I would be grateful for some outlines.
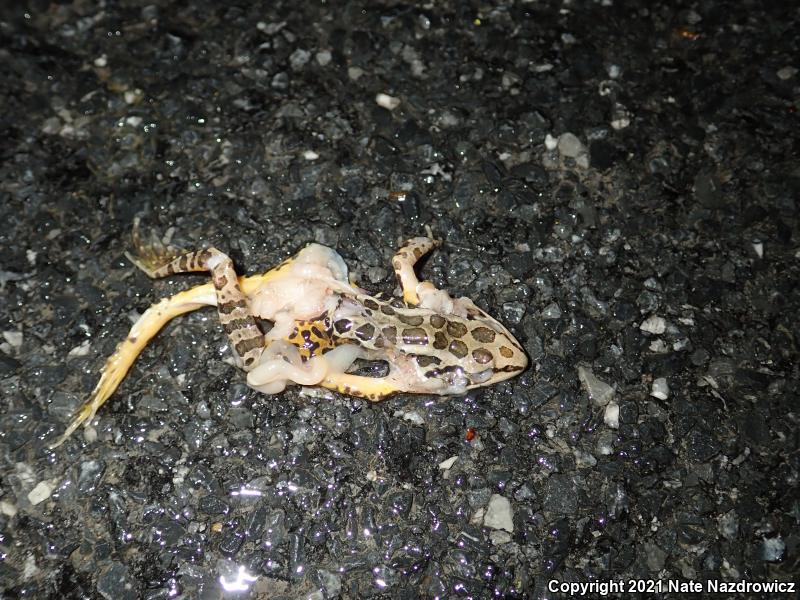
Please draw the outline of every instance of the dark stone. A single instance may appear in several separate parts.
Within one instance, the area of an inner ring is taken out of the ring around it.
[[[210,515],[227,515],[230,509],[229,505],[224,501],[214,495],[210,494],[201,498],[198,505],[199,510],[205,514]]]
[[[590,161],[593,168],[604,171],[612,167],[616,162],[620,153],[612,144],[605,140],[594,140],[589,146]]]

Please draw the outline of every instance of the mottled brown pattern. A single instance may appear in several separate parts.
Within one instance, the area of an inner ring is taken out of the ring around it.
[[[493,368],[493,372],[497,373],[508,372],[514,372],[523,370],[525,367],[518,365],[507,365],[501,368]]]
[[[472,351],[472,356],[475,361],[480,364],[486,364],[493,360],[493,355],[487,349],[479,348]]]
[[[388,316],[392,316],[396,314],[396,312],[391,306],[387,304],[383,304],[380,309],[383,314]]]
[[[231,335],[235,331],[239,329],[246,329],[249,324],[249,319],[245,317],[246,318],[234,318],[230,320],[223,320],[222,324],[226,334]]]
[[[257,336],[246,339],[243,339],[236,343],[235,346],[236,351],[239,356],[243,356],[249,351],[263,346],[263,341],[262,336]]]
[[[351,329],[353,324],[351,321],[345,319],[341,319],[334,322],[334,327],[337,333],[341,334],[345,333]]]
[[[357,338],[363,341],[370,340],[374,336],[375,332],[375,327],[369,323],[365,323],[355,330],[355,334]]]
[[[365,298],[363,301],[363,305],[368,308],[372,310],[378,310],[380,307],[378,303],[374,300],[370,298]]]
[[[438,350],[444,350],[448,345],[448,340],[445,334],[439,331],[435,333],[433,347]]]
[[[452,354],[458,358],[463,358],[467,355],[468,349],[466,345],[463,341],[459,340],[453,340],[450,344],[448,349]]]
[[[405,324],[416,327],[422,325],[424,320],[422,316],[418,315],[408,315],[400,314],[398,316],[399,320]]]
[[[436,364],[437,365],[441,363],[441,359],[437,357],[433,356],[421,355],[412,355],[415,360],[420,367],[426,367],[432,364]]]
[[[433,327],[437,329],[441,329],[446,324],[446,320],[443,316],[436,314],[430,315],[430,323]]]
[[[505,358],[509,359],[513,357],[514,353],[511,349],[506,346],[502,345],[504,346],[500,346],[499,351],[501,355]]]
[[[447,330],[448,334],[452,337],[459,338],[463,337],[467,331],[467,327],[463,323],[455,321],[448,321],[447,326]]]
[[[220,314],[225,315],[229,314],[233,312],[237,309],[242,309],[246,310],[248,307],[246,300],[240,299],[241,300],[228,302],[219,305],[218,308]]]
[[[387,326],[382,329],[382,334],[392,345],[396,345],[397,328],[394,326]]]
[[[487,344],[495,341],[496,334],[491,328],[480,326],[472,329],[471,334],[473,338],[479,342]]]
[[[424,345],[428,343],[428,338],[424,329],[416,327],[417,328],[408,328],[402,330],[402,338],[404,344],[417,345]]]

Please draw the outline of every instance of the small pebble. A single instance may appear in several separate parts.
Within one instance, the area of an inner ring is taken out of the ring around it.
[[[559,153],[563,156],[574,158],[586,153],[586,148],[578,138],[574,134],[567,132],[559,136],[557,144]]]
[[[498,494],[493,494],[491,497],[483,518],[484,525],[492,529],[501,529],[513,534],[513,515],[510,501],[506,498]]]
[[[400,99],[389,95],[384,93],[379,93],[375,95],[375,100],[378,105],[391,111],[398,107],[400,104]]]
[[[631,116],[629,111],[623,106],[619,104],[616,104],[612,112],[612,118],[610,122],[611,127],[615,130],[621,130],[627,128],[631,122]]]
[[[90,340],[84,340],[80,345],[76,346],[69,351],[67,355],[69,358],[87,356],[89,352],[91,345]]]
[[[85,441],[90,444],[94,443],[97,439],[98,435],[97,430],[93,426],[89,425],[88,426],[84,426],[83,431],[83,436]]]
[[[590,398],[596,406],[606,406],[614,398],[614,388],[596,377],[591,370],[582,366],[578,366],[578,376],[580,381],[586,390]]]
[[[614,451],[613,444],[613,434],[608,430],[604,430],[599,435],[595,447],[597,453],[602,456],[608,456]]]
[[[497,530],[490,532],[489,537],[492,544],[496,546],[505,544],[510,543],[512,539],[509,533],[505,531],[501,530]]]
[[[558,319],[561,317],[562,313],[557,303],[553,302],[544,308],[541,315],[543,319]]]
[[[28,493],[28,499],[33,506],[37,505],[50,497],[54,488],[49,482],[41,481]]]
[[[300,70],[310,61],[311,53],[306,50],[297,48],[290,56],[289,59],[291,68],[296,71]]]
[[[666,321],[661,317],[653,315],[640,324],[640,330],[657,335],[663,334],[666,329]]]
[[[439,469],[444,470],[449,470],[457,460],[458,456],[453,456],[443,461],[438,465]]]
[[[607,404],[604,413],[604,420],[605,424],[612,428],[617,429],[619,426],[619,418],[620,408],[617,403],[612,401]]]
[[[141,101],[144,96],[144,92],[139,88],[131,90],[126,90],[123,95],[125,102],[130,105],[135,104]]]
[[[393,416],[398,416],[409,422],[413,423],[417,425],[422,425],[426,423],[424,416],[420,414],[415,410],[406,410],[396,411]]]
[[[653,381],[651,390],[650,395],[656,398],[663,400],[667,399],[669,392],[669,387],[666,378],[658,378]]]
[[[764,538],[761,547],[761,556],[762,560],[770,562],[776,562],[782,559],[786,549],[786,545],[780,536],[773,538]]]
[[[315,57],[316,60],[319,65],[324,67],[330,63],[332,59],[332,55],[330,51],[325,50],[317,53]]]
[[[8,344],[15,348],[20,348],[22,344],[23,340],[23,335],[21,331],[7,330],[2,333],[3,337]]]
[[[576,467],[579,468],[590,468],[594,467],[597,463],[597,459],[591,454],[577,449],[573,449],[573,454],[575,459]]]
[[[14,517],[17,513],[17,507],[12,503],[6,500],[2,500],[0,503],[0,513],[8,517]]]

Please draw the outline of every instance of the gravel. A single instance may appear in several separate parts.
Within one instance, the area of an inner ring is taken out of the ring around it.
[[[675,7],[639,2],[355,3],[100,3],[6,3],[0,10],[0,152],[0,320],[0,591],[5,598],[218,598],[226,590],[242,598],[553,598],[547,583],[648,579],[796,581],[800,573],[798,519],[798,245],[798,12],[786,3],[704,3]],[[374,404],[336,394],[266,396],[245,388],[213,310],[179,317],[154,339],[92,425],[55,451],[47,450],[136,316],[158,299],[207,280],[200,274],[150,281],[127,261],[132,222],[139,215],[145,228],[186,249],[214,245],[230,253],[242,273],[262,272],[314,239],[340,251],[360,285],[388,296],[397,291],[389,261],[399,242],[430,229],[444,242],[421,266],[422,277],[475,302],[513,330],[532,359],[530,370],[508,382],[449,398],[404,395]]]

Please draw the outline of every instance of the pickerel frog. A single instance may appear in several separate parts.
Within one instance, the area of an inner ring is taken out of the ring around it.
[[[247,385],[266,394],[278,394],[290,383],[324,388],[376,401],[396,393],[453,395],[510,378],[523,371],[529,362],[522,347],[506,328],[465,297],[455,299],[428,281],[418,281],[413,265],[439,243],[427,236],[406,240],[391,262],[403,292],[403,300],[384,301],[349,282],[347,266],[334,249],[312,242],[293,257],[261,275],[238,277],[230,257],[214,248],[177,255],[175,249],[141,242],[134,226],[134,242],[139,255],[127,257],[151,278],[165,277],[176,273],[210,271],[212,281],[161,300],[145,311],[107,361],[99,381],[89,399],[79,408],[66,431],[52,447],[62,444],[81,424],[90,422],[99,408],[112,395],[150,339],[173,317],[207,306],[216,306],[238,366],[247,372]],[[371,377],[350,373],[356,360],[385,361],[390,369],[384,377]],[[259,327],[256,318],[272,321],[274,325],[265,335]]]

